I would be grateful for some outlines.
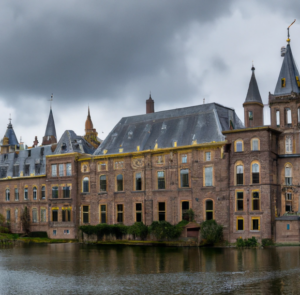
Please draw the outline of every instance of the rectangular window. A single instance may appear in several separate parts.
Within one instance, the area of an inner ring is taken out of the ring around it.
[[[15,223],[19,222],[18,221],[18,209],[15,209]]]
[[[136,173],[135,176],[136,180],[135,178],[136,184],[136,190],[142,190],[142,178],[141,173]]]
[[[187,155],[182,155],[181,159],[182,161],[182,163],[187,163]]]
[[[276,126],[279,127],[280,127],[280,112],[278,109],[276,112]]]
[[[252,203],[253,201],[253,210],[260,210],[260,205],[259,192],[253,192]]]
[[[69,232],[70,234],[69,229],[65,229],[67,230],[64,230],[64,234],[69,234]]]
[[[18,188],[15,188],[14,192],[15,194],[15,201],[19,201],[19,193]]]
[[[33,200],[37,200],[37,190],[35,186],[33,189]]]
[[[189,169],[181,169],[180,172],[180,179],[181,187],[184,188],[189,187]]]
[[[67,208],[63,208],[62,211],[62,221],[65,222],[70,222],[71,220],[71,209]]]
[[[18,177],[19,175],[19,165],[14,165],[13,168],[13,177]]]
[[[159,202],[158,205],[158,215],[159,221],[165,221],[166,219],[166,207],[165,202]]]
[[[38,213],[36,208],[33,208],[32,211],[32,221],[33,223],[37,223],[38,221],[38,214],[36,213]]]
[[[290,224],[287,224],[287,230],[290,230]]]
[[[29,176],[30,174],[30,165],[26,164],[24,168],[24,176]]]
[[[213,186],[213,167],[205,167],[205,184],[206,188],[208,186]]]
[[[63,187],[63,198],[70,198],[70,186],[65,186],[67,187]]]
[[[40,174],[41,164],[35,164],[35,175],[39,175]]]
[[[252,230],[260,230],[260,219],[258,218],[252,218]]]
[[[292,177],[285,177],[285,185],[289,186],[292,185]]]
[[[123,204],[118,204],[117,207],[117,222],[119,223],[123,223]]]
[[[244,209],[244,205],[243,192],[237,192],[237,211],[243,211]]]
[[[53,222],[57,222],[58,220],[58,210],[57,209],[53,209],[52,212],[52,220]]]
[[[182,217],[181,215],[182,219],[182,220],[186,220],[189,221],[189,216],[187,211],[189,210],[189,202],[187,201],[182,201],[181,205]]]
[[[57,176],[57,165],[51,165],[52,173],[53,178],[55,176]]]
[[[83,223],[89,223],[89,206],[83,206]]]
[[[45,186],[42,186],[41,193],[41,199],[44,200],[45,199],[45,195],[46,191]]]
[[[258,141],[259,140],[255,139],[253,140],[252,141],[252,150],[254,151],[258,151],[259,149],[258,145]]]
[[[67,176],[71,176],[72,174],[72,167],[71,163],[67,163],[66,166],[66,174]]]
[[[57,230],[53,230],[53,236],[56,236],[57,232]]]
[[[24,191],[24,200],[28,200],[28,188],[25,188]]]
[[[117,175],[117,191],[123,191],[123,176],[124,175],[121,174]]]
[[[205,156],[206,161],[211,161],[211,152],[207,152],[206,151]]]
[[[106,205],[100,205],[100,215],[101,223],[106,223],[107,221],[107,214]]]
[[[238,218],[237,221],[237,230],[244,230],[244,219],[242,218]]]
[[[107,190],[107,186],[106,175],[101,175],[100,178],[100,191],[102,191],[106,192]]]
[[[236,152],[242,152],[243,150],[243,145],[242,141],[237,141],[236,144]]]
[[[259,172],[253,172],[252,175],[252,183],[255,184],[259,183]]]
[[[136,222],[142,222],[142,203],[136,203],[135,205],[136,209],[135,207],[136,211]]]
[[[64,176],[64,164],[59,164],[59,176]]]
[[[164,171],[159,171],[157,172],[158,184],[158,189],[165,189],[165,175]]]
[[[237,176],[236,183],[238,185],[243,185],[243,167],[242,165],[238,165],[236,168],[236,178]]]
[[[12,211],[8,210],[6,212],[6,221],[9,222],[10,222],[11,218],[11,212]]]
[[[290,203],[286,203],[286,212],[292,212],[292,204]]]
[[[46,209],[42,208],[41,211],[41,222],[46,222]]]
[[[5,193],[6,195],[6,201],[10,201],[10,190],[8,189],[7,188]]]
[[[286,200],[292,200],[292,193],[286,193]]]
[[[52,187],[52,198],[58,198],[58,187],[56,186],[54,187]]]
[[[249,120],[253,120],[253,112],[251,111],[248,112]]]

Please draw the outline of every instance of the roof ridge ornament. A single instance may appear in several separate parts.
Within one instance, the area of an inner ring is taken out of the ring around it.
[[[53,94],[52,92],[51,97],[48,101],[50,101],[50,110],[52,110],[52,104],[53,98]]]
[[[287,29],[287,33],[288,37],[287,42],[290,43],[291,39],[290,41],[290,36],[289,31],[290,27],[296,22],[296,18],[289,26]]]

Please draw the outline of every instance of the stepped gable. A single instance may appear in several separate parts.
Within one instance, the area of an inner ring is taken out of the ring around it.
[[[175,141],[178,147],[183,146],[192,145],[196,140],[198,144],[203,143],[225,141],[225,136],[221,133],[226,130],[244,128],[243,124],[237,116],[234,110],[215,103],[201,105],[164,111],[129,117],[122,118],[95,152],[94,155],[113,154],[118,154],[121,147],[124,153],[131,152],[136,152],[139,145],[139,151],[153,149],[157,143],[157,148],[168,148],[173,147]]]
[[[81,136],[76,135],[75,131],[70,130],[66,130],[61,137],[58,143],[54,152],[54,154],[58,154],[71,153],[76,152],[86,154],[93,154],[95,150],[95,148]]]

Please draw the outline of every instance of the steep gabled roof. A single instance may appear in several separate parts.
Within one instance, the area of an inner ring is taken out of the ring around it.
[[[118,154],[121,147],[124,153],[131,152],[136,152],[139,145],[139,151],[154,149],[155,145],[159,148],[166,148],[173,147],[176,141],[177,147],[191,145],[195,140],[199,144],[213,142],[224,141],[225,137],[221,132],[232,128],[239,129],[244,128],[243,124],[237,116],[234,110],[214,103],[195,106],[158,112],[135,116],[122,118],[95,152],[94,155],[103,155],[105,150],[106,154]]]
[[[259,90],[255,75],[255,68],[253,67],[250,69],[252,70],[252,74],[251,77],[247,94],[245,102],[257,102],[262,104],[262,101]]]
[[[55,136],[53,137],[57,138],[56,136],[56,132],[54,120],[53,115],[52,109],[50,109],[49,117],[48,120],[46,129],[45,133],[45,137],[48,136]]]
[[[278,79],[275,90],[274,95],[281,95],[290,94],[291,92],[300,93],[300,88],[298,87],[296,77],[300,78],[299,77],[299,73],[295,62],[293,56],[291,49],[290,44],[287,44],[286,51],[282,65]],[[282,81],[283,77],[285,80],[285,87],[282,87]]]

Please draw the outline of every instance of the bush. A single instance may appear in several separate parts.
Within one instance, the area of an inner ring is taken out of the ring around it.
[[[179,237],[181,233],[182,229],[182,226],[175,226],[166,221],[155,221],[151,224],[150,229],[151,233],[153,233],[158,240],[168,239],[174,239]]]
[[[143,240],[147,237],[148,233],[148,227],[141,222],[137,222],[128,228],[128,233],[141,238]]]
[[[204,241],[205,239],[205,243],[209,245],[212,245],[219,242],[223,239],[223,228],[222,226],[217,224],[215,220],[209,220],[201,223],[201,236]]]
[[[238,248],[242,248],[247,247],[245,248],[257,247],[258,245],[258,240],[254,237],[251,238],[242,240],[244,239],[240,238],[238,238],[236,244],[236,245]]]
[[[9,231],[10,230],[6,227],[0,226],[0,233],[8,233]]]
[[[0,224],[4,224],[5,222],[5,218],[1,213],[0,215]]]
[[[273,240],[271,239],[262,239],[262,246],[264,247],[273,246],[274,244]]]
[[[27,235],[30,237],[47,238],[48,238],[47,232],[31,232]]]

